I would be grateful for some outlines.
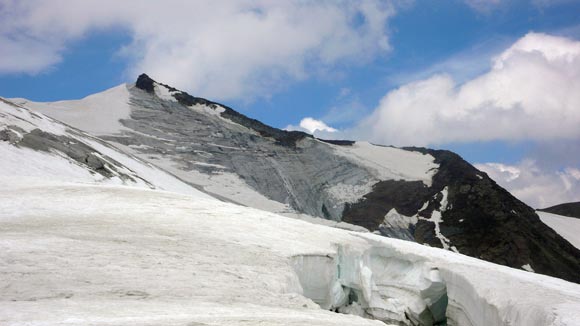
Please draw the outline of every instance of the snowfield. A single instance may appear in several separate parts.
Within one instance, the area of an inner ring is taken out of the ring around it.
[[[13,103],[0,98],[0,132],[10,134],[13,139],[9,141],[0,141],[0,176],[15,178],[35,178],[54,181],[125,185],[147,188],[153,188],[207,198],[211,197],[172,175],[133,156],[122,153],[107,143],[46,116],[18,106]],[[63,147],[73,148],[81,145],[92,152],[83,154],[78,150],[72,150],[76,159],[49,145],[32,143],[26,147],[21,144],[25,137],[32,133],[39,131],[46,133],[41,138],[49,136],[62,138],[58,142],[67,142]],[[105,167],[111,175],[107,178],[91,169],[79,159],[85,154],[89,154],[106,163]],[[86,99],[99,98],[99,96],[91,96]],[[119,87],[111,90],[119,91]],[[39,147],[34,149],[28,147]]]
[[[11,99],[12,102],[33,109],[38,112],[48,115],[56,119],[67,123],[80,129],[97,135],[104,134],[115,134],[127,130],[120,122],[120,120],[130,118],[129,92],[125,83],[96,94],[91,95],[79,100],[72,100],[53,102],[35,102],[19,98],[15,99]]]
[[[540,211],[536,211],[542,222],[547,225],[559,234],[565,239],[577,248],[580,249],[580,219],[576,218],[559,215]]]
[[[0,195],[0,325],[345,325],[382,325],[379,321],[361,318],[357,314],[411,326],[406,316],[427,326],[444,317],[446,301],[449,325],[580,325],[580,286],[557,279],[500,266],[439,249],[426,247],[415,243],[317,225],[216,200],[167,192],[126,187],[39,181],[1,178]]]
[[[432,182],[432,178],[436,173],[439,165],[434,162],[434,157],[430,155],[401,149],[392,147],[375,145],[367,142],[358,141],[351,146],[346,147],[342,146],[334,146],[336,154],[343,156],[371,169],[379,180],[393,180],[422,181],[425,185],[430,186]]]

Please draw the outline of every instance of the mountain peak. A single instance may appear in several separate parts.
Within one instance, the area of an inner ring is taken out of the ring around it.
[[[199,97],[193,96],[185,92],[168,85],[156,81],[152,79],[146,74],[142,73],[138,78],[136,82],[136,87],[147,92],[147,93],[160,95],[156,93],[156,85],[164,87],[171,92],[169,96],[173,98],[182,105],[187,107],[195,105],[203,105],[215,109],[219,107],[224,110],[219,113],[220,116],[233,122],[258,132],[261,136],[274,138],[277,143],[284,146],[295,147],[297,141],[306,138],[312,138],[313,136],[300,131],[289,131],[283,130],[269,126],[255,119],[250,118],[241,113],[236,111],[228,106]]]
[[[154,91],[154,83],[156,82],[147,75],[148,74],[142,73],[138,78],[136,82],[136,87],[140,89],[144,90],[149,93],[153,93]]]

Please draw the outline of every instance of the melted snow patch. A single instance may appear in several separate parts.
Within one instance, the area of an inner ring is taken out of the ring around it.
[[[416,224],[418,221],[418,215],[408,216],[401,214],[394,208],[385,215],[383,224],[380,226],[389,227],[398,227],[403,229],[407,229],[411,226]]]
[[[440,210],[434,210],[430,219],[428,220],[435,224],[435,236],[440,240],[442,245],[444,249],[453,251],[458,253],[459,252],[455,246],[450,246],[451,241],[442,234],[440,229],[440,225],[443,221],[442,217],[442,213],[447,209],[448,203],[448,188],[447,186],[441,191],[442,197],[440,204]]]
[[[535,272],[531,266],[530,264],[526,264],[520,267],[522,268],[522,269],[527,271],[530,272]]]

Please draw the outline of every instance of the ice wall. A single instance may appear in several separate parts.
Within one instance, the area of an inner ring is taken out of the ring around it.
[[[338,245],[336,255],[302,255],[293,257],[292,263],[303,288],[303,294],[317,303],[323,308],[343,313],[354,314],[383,321],[390,324],[405,325],[422,325],[429,326],[444,322],[447,304],[446,285],[437,269],[429,266],[424,260],[414,260],[399,256],[395,253],[379,247],[372,247],[362,252],[356,248],[345,245]]]
[[[303,295],[317,303],[322,308],[342,313],[358,315],[367,318],[380,320],[391,325],[429,326],[434,325],[465,326],[513,325],[576,325],[577,320],[570,316],[570,302],[577,300],[575,293],[563,290],[561,280],[478,261],[469,257],[448,253],[441,253],[436,256],[431,256],[419,250],[414,252],[371,239],[372,235],[360,235],[368,241],[367,247],[345,243],[337,244],[334,253],[292,256],[292,264],[303,289]],[[538,289],[540,282],[544,288]],[[542,293],[540,298],[536,293]]]

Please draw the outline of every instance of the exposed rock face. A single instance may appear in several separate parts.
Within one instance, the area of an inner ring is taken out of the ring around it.
[[[570,203],[565,203],[546,208],[542,209],[538,209],[540,211],[561,215],[571,217],[580,218],[580,202],[572,202]]]
[[[481,172],[452,152],[419,148],[408,148],[433,155],[440,167],[430,188],[417,182],[383,181],[374,185],[373,191],[354,204],[346,206],[343,216],[344,221],[365,227],[370,230],[378,230],[384,235],[393,237],[392,226],[384,216],[392,209],[405,216],[414,218],[408,225],[408,231],[417,242],[439,247],[452,246],[461,253],[504,265],[520,268],[528,263],[537,272],[555,276],[580,283],[580,252],[548,227],[543,224],[533,209],[518,200],[488,177],[485,173]],[[434,210],[441,210],[442,221],[438,223],[430,220]],[[447,189],[447,207],[440,207],[441,191]],[[442,236],[437,238],[436,223]]]
[[[215,110],[219,107],[223,110],[220,114],[224,118],[258,132],[261,136],[273,138],[280,145],[292,147],[296,147],[296,142],[304,138],[308,137],[312,138],[312,136],[306,133],[298,131],[287,131],[274,128],[264,124],[256,119],[252,119],[224,105],[213,102],[206,99],[192,96],[185,92],[182,92],[170,86],[159,83],[160,86],[165,87],[172,92],[173,97],[182,105],[188,107],[188,106],[203,105]],[[136,87],[146,91],[152,93],[154,89],[154,81],[145,74],[141,74],[137,80]]]
[[[335,155],[333,148],[302,133],[289,132],[265,126],[258,122],[244,117],[240,114],[227,114],[228,109],[216,104],[210,106],[197,104],[195,110],[178,102],[166,101],[133,88],[131,102],[133,108],[130,120],[123,120],[122,124],[136,132],[129,135],[104,137],[109,140],[135,149],[134,153],[155,164],[168,159],[172,166],[163,166],[192,184],[207,177],[208,183],[219,182],[219,178],[233,177],[240,183],[267,198],[278,203],[280,207],[286,205],[288,210],[340,221],[344,203],[333,198],[328,189],[334,184],[339,183],[354,187],[362,187],[370,182],[376,181],[369,172],[346,159]],[[244,202],[240,199],[230,198],[230,200],[241,204],[252,205],[251,201]],[[222,193],[212,191],[211,185],[206,189],[214,195],[228,197]],[[230,117],[239,117],[234,124]]]
[[[120,120],[126,130],[102,137],[123,150],[165,170],[186,182],[222,199],[283,214],[303,214],[356,224],[386,236],[416,241],[427,245],[441,247],[493,262],[518,268],[527,265],[539,272],[580,283],[580,252],[542,223],[532,209],[516,199],[481,172],[452,152],[419,148],[372,147],[366,152],[355,153],[351,150],[357,146],[355,142],[318,140],[307,134],[276,129],[243,115],[224,105],[190,95],[141,75],[134,87],[129,87],[130,119]],[[434,166],[423,173],[433,176],[427,181],[404,170],[406,163],[396,166],[397,160],[410,155],[419,159],[431,158]],[[384,162],[369,162],[369,157],[382,150],[388,162],[395,154],[394,167]]]
[[[38,129],[34,129],[29,133],[24,134],[21,141],[17,142],[16,145],[39,151],[50,152],[57,151],[64,154],[74,161],[107,178],[112,178],[115,174],[126,178],[130,177],[120,174],[114,164],[111,164],[103,158],[99,157],[99,153],[87,145],[72,138],[61,135],[55,135]],[[118,165],[120,163],[114,162]],[[109,158],[109,160],[114,161]]]
[[[448,187],[448,200],[450,208],[443,212],[443,221],[440,225],[441,231],[461,253],[516,268],[529,264],[537,272],[555,276],[580,283],[580,252],[542,222],[532,208],[524,204],[498,185],[484,173],[479,171],[456,154],[446,151],[424,150],[436,158],[441,167],[433,181],[433,188]],[[431,241],[429,245],[437,245]]]

